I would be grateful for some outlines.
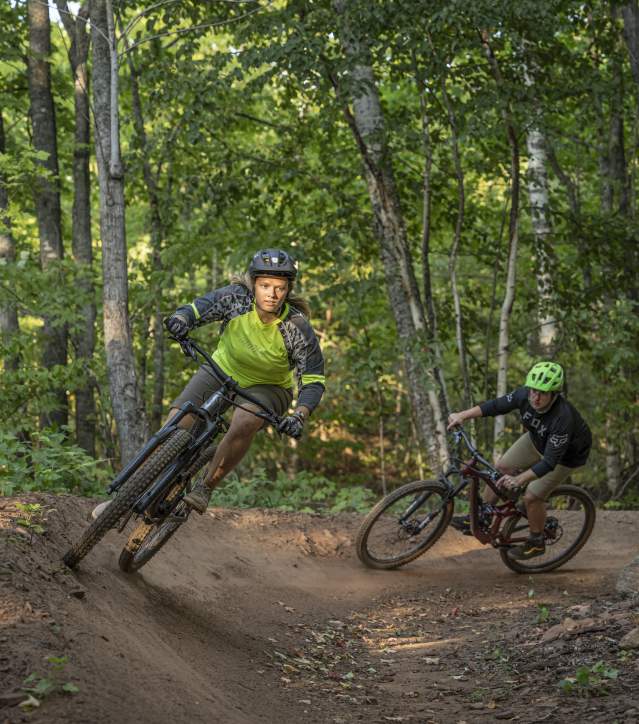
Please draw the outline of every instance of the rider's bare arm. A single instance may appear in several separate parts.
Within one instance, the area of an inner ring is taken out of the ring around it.
[[[475,406],[463,411],[449,413],[448,421],[448,425],[447,429],[449,430],[456,426],[461,425],[466,420],[481,417],[483,413],[479,406]]]

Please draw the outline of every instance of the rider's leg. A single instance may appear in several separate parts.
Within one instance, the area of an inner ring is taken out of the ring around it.
[[[184,497],[185,502],[200,513],[204,513],[208,505],[210,497],[212,491],[221,481],[242,459],[248,450],[255,435],[265,422],[244,409],[236,408],[233,415],[229,429],[220,442],[212,459],[205,471],[204,478]]]
[[[545,554],[545,537],[544,532],[546,517],[546,501],[549,495],[576,470],[558,464],[551,472],[539,479],[532,481],[527,487],[524,498],[529,527],[529,537],[526,542],[509,550],[507,555],[516,560],[524,560]]]
[[[229,429],[221,441],[212,460],[209,464],[205,476],[205,483],[212,491],[221,481],[241,460],[248,450],[256,433],[260,430],[264,423],[262,419],[242,409],[236,408],[233,415]]]
[[[520,436],[510,448],[499,458],[495,467],[503,474],[514,475],[520,471],[529,469],[531,466],[540,460],[542,456],[535,448],[529,433],[527,432]],[[484,494],[484,498],[485,502],[493,504],[497,502],[498,497],[487,485]]]
[[[576,470],[562,465],[557,465],[554,469],[542,477],[528,484],[524,497],[524,501],[526,508],[531,533],[541,534],[544,529],[546,514],[545,502],[549,495]]]
[[[530,535],[539,535],[543,533],[546,516],[545,500],[536,496],[527,490],[524,496],[524,502],[528,519]]]

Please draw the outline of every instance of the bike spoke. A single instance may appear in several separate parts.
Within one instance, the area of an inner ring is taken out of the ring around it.
[[[548,570],[562,564],[575,554],[588,537],[593,524],[590,499],[584,492],[571,486],[566,486],[552,493],[546,502],[546,519],[544,531],[545,554],[526,560],[516,559],[516,566],[522,570],[535,571]],[[528,520],[521,519],[504,528],[506,543],[518,543],[529,536]]]
[[[366,550],[369,557],[379,563],[402,562],[414,556],[415,552],[425,547],[435,534],[440,532],[442,520],[448,513],[441,490],[435,488],[414,492],[410,492],[390,503],[376,519],[369,529],[366,541]]]

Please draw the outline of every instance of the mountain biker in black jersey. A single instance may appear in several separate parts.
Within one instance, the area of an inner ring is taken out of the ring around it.
[[[577,469],[585,465],[592,445],[591,431],[575,407],[560,394],[564,383],[564,371],[560,365],[551,361],[543,361],[534,365],[528,373],[525,385],[502,397],[484,402],[466,410],[451,413],[448,419],[448,430],[467,420],[483,416],[496,416],[518,409],[526,432],[502,455],[496,466],[504,474],[497,483],[506,489],[515,490],[525,487],[524,501],[529,522],[530,536],[525,543],[510,550],[507,555],[517,560],[524,560],[545,554],[544,527],[546,514],[544,502],[548,495]],[[454,516],[452,525],[465,534],[470,534],[470,516]],[[497,495],[488,487],[484,494],[484,502],[491,505],[497,502]]]
[[[306,301],[292,294],[297,275],[297,263],[287,252],[280,249],[263,249],[253,255],[245,276],[233,280],[230,285],[214,290],[177,309],[166,321],[167,330],[178,340],[185,338],[192,329],[214,321],[222,321],[222,332],[218,346],[212,358],[224,374],[239,383],[239,394],[243,390],[280,416],[284,415],[293,401],[293,378],[297,381],[298,395],[295,410],[283,419],[278,431],[300,439],[306,420],[319,403],[325,388],[324,361],[318,340],[308,319],[309,309]],[[205,512],[213,489],[242,459],[264,420],[248,412],[258,406],[245,401],[234,410],[228,430],[220,442],[203,476],[185,497],[184,501],[200,514]],[[181,393],[172,403],[168,419],[177,414],[181,405],[189,401],[200,407],[220,386],[220,382],[206,364],[200,367]],[[190,414],[180,421],[180,426],[189,428],[195,420]],[[93,510],[92,518],[100,514],[107,501]]]

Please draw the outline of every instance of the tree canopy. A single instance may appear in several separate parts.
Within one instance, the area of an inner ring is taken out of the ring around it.
[[[242,479],[313,473],[342,488],[360,484],[374,491],[436,473],[449,452],[442,425],[448,413],[523,384],[527,369],[538,359],[554,358],[567,368],[567,395],[591,426],[595,442],[589,465],[577,478],[601,498],[639,503],[637,404],[638,296],[637,164],[639,136],[639,7],[636,0],[627,3],[423,0],[227,0],[223,2],[96,0],[82,6],[29,0],[0,7],[0,319],[2,372],[0,438],[0,494],[22,489],[91,491],[127,456],[125,447],[156,427],[195,368],[163,336],[161,320],[179,306],[243,273],[254,250],[283,246],[299,258],[302,295],[308,299],[327,364],[327,391],[299,445],[265,433],[237,472]],[[478,421],[475,433],[485,452],[500,450],[520,432],[514,415],[495,431],[492,419]],[[50,198],[60,203],[60,254],[48,254],[44,220],[55,224]],[[50,116],[38,110],[33,88],[45,69],[50,75]],[[42,120],[52,123],[54,146],[39,146]],[[210,324],[196,333],[213,350],[219,330]],[[50,12],[50,26],[36,25],[38,6]],[[43,56],[33,38],[49,36],[50,48]]]

